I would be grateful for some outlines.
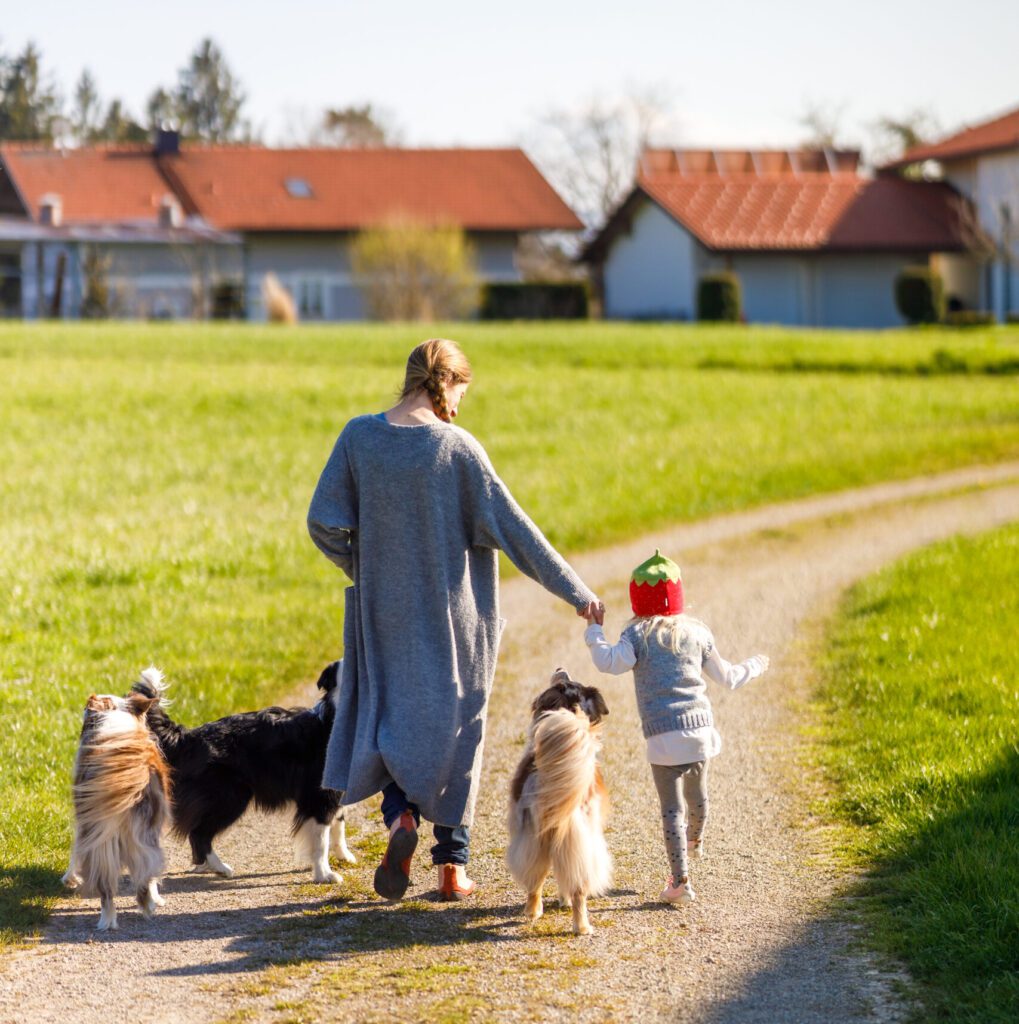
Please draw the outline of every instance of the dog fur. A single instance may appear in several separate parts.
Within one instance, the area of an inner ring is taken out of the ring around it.
[[[299,863],[311,864],[315,883],[339,883],[343,878],[328,863],[331,833],[340,859],[352,863],[356,860],[346,845],[344,813],[337,793],[321,787],[326,747],[332,724],[341,662],[334,662],[323,671],[316,685],[324,692],[315,707],[308,709],[285,709],[277,707],[229,716],[190,730],[172,720],[166,711],[165,684],[161,671],[152,667],[144,671],[131,692],[153,700],[146,717],[170,768],[172,783],[171,825],[175,834],[190,841],[194,871],[209,871],[229,877],[234,871],[212,849],[215,838],[240,818],[252,802],[261,809],[271,811],[294,807],[291,832],[295,838]]]
[[[169,818],[169,772],[159,747],[146,725],[146,715],[155,700],[136,693],[126,698],[92,694],[87,701],[74,771],[73,792],[76,824],[70,864],[63,878],[64,884],[86,896],[100,896],[101,910],[98,930],[117,930],[116,893],[122,869],[127,868],[141,912],[148,918],[164,902],[158,893],[158,882],[166,868],[160,837]]]
[[[600,722],[609,711],[598,689],[577,684],[561,667],[554,673],[550,686],[532,703],[532,717],[527,746],[511,784],[508,824],[510,838],[506,859],[512,876],[527,893],[525,912],[531,924],[543,914],[542,887],[550,871],[558,883],[560,904],[572,907],[574,934],[591,934],[586,898],[603,894],[611,883],[611,861],[602,830],[608,811],[608,796],[597,760],[600,743]]]

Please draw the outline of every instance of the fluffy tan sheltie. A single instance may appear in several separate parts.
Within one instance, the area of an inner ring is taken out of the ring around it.
[[[525,913],[532,924],[543,914],[542,887],[550,871],[558,883],[560,904],[572,907],[574,934],[591,934],[586,898],[603,894],[611,883],[611,861],[601,828],[608,811],[607,793],[596,758],[600,747],[600,720],[609,712],[598,689],[575,683],[564,669],[556,669],[551,686],[534,701],[527,746],[512,782],[508,820],[510,840],[506,858],[512,876],[527,893]]]
[[[158,892],[158,882],[166,867],[160,839],[169,814],[169,773],[159,748],[146,725],[145,714],[154,701],[137,693],[126,698],[91,695],[86,705],[81,736],[75,763],[73,790],[76,826],[70,866],[62,881],[85,896],[100,896],[101,908],[98,930],[117,929],[117,915],[114,901],[122,869],[127,868],[141,912],[148,918],[163,901]]]

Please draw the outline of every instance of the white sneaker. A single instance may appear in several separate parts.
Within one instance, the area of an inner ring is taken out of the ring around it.
[[[696,895],[688,879],[677,886],[672,886],[672,878],[668,883],[661,893],[659,897],[661,901],[674,904],[683,903],[690,903],[696,901]]]

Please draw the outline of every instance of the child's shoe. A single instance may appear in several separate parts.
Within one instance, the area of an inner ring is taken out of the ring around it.
[[[681,903],[690,903],[696,901],[696,895],[690,883],[688,878],[684,878],[677,884],[673,884],[674,880],[670,878],[667,885],[662,891],[660,895],[660,900],[664,902],[676,904]]]
[[[702,839],[695,842],[688,843],[687,850],[688,858],[697,859],[703,859],[705,856],[704,840]]]

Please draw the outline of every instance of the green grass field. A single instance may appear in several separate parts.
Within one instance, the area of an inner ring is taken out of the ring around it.
[[[122,692],[140,668],[154,661],[175,683],[178,715],[187,723],[279,698],[340,652],[340,578],[305,535],[306,505],[336,435],[348,417],[390,405],[410,347],[426,335],[420,326],[354,326],[284,329],[242,325],[28,324],[0,325],[0,589],[11,597],[0,608],[1,763],[0,922],[14,935],[41,922],[62,870],[70,836],[68,783],[81,707],[88,692]],[[1019,455],[1018,329],[823,334],[772,329],[598,324],[462,325],[441,329],[462,342],[477,372],[458,421],[481,440],[514,493],[556,545],[566,552],[601,545],[663,524],[803,495]]]
[[[863,582],[848,595],[830,637],[823,696],[828,711],[822,757],[836,790],[827,810],[843,823],[846,855],[868,872],[861,888],[869,934],[879,947],[909,965],[924,1005],[917,1019],[968,1024],[1014,1023],[1019,1002],[1019,660],[1016,649],[1019,624],[1016,583],[1019,578],[1019,526],[975,538],[954,540],[925,550]]]

